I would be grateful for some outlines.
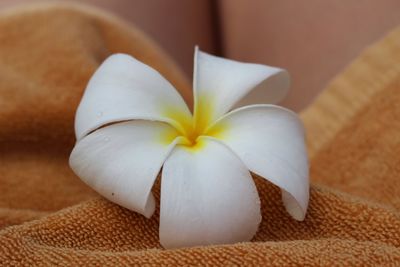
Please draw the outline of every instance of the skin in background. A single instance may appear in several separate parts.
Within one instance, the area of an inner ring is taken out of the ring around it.
[[[298,111],[306,107],[334,76],[338,73],[367,46],[382,37],[391,29],[400,24],[400,0],[351,0],[347,1],[337,0],[322,1],[318,0],[299,1],[285,0],[276,1],[270,0],[252,0],[250,5],[248,0],[172,0],[168,1],[160,0],[117,0],[113,1],[101,0],[70,0],[65,2],[78,2],[93,5],[105,9],[118,15],[141,28],[165,49],[184,70],[188,77],[192,77],[194,45],[198,45],[206,52],[238,60],[277,66],[287,69],[292,75],[292,88],[288,97],[283,101],[282,105]],[[40,0],[0,0],[0,8],[26,3],[43,2]],[[62,0],[47,0],[53,4]],[[191,91],[184,94],[191,95]]]
[[[381,38],[389,31],[400,24],[400,0],[351,0],[347,1],[337,0],[330,0],[326,1],[314,0],[301,1],[285,0],[276,1],[270,0],[252,0],[250,6],[246,0],[220,0],[220,6],[221,28],[224,29],[223,40],[223,49],[225,56],[242,61],[259,62],[270,65],[283,67],[288,70],[292,78],[292,88],[287,98],[283,101],[282,105],[298,111],[306,107],[313,99],[328,83],[333,78],[367,46]]]

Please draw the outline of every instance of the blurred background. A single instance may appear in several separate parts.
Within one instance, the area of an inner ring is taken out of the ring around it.
[[[194,45],[198,44],[204,51],[233,59],[277,66],[288,69],[292,77],[292,90],[282,104],[297,111],[302,110],[325,86],[329,81],[367,46],[377,40],[400,23],[400,0],[309,0],[305,1],[283,0],[151,0],[144,1],[136,0],[69,0],[96,6],[107,10],[138,26],[163,47],[191,78]],[[37,0],[0,0],[0,9],[10,6],[43,1]],[[61,0],[46,1],[56,2]]]

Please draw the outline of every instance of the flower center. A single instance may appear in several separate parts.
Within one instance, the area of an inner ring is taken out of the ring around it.
[[[178,144],[185,146],[189,148],[200,148],[202,143],[199,137],[206,136],[210,136],[215,137],[220,136],[221,131],[222,131],[221,127],[216,127],[208,128],[211,126],[213,114],[212,107],[210,101],[205,101],[208,99],[203,98],[202,101],[198,101],[198,103],[195,107],[193,117],[184,115],[185,113],[181,112],[174,108],[169,108],[165,110],[166,116],[173,119],[179,123],[179,127],[176,128],[179,129],[179,133],[175,134],[174,136],[170,136],[165,140],[170,143],[175,138],[179,136],[182,137]]]
[[[208,135],[207,130],[210,125],[212,116],[212,112],[211,105],[209,105],[209,101],[204,101],[207,99],[202,99],[202,101],[198,101],[194,109],[193,119],[189,125],[184,126],[185,130],[185,139],[187,139],[187,143],[186,146],[194,147],[198,145],[198,140],[200,136]]]
[[[203,135],[205,135],[204,129],[194,126],[190,129],[186,129],[186,133],[183,137],[185,138],[185,142],[186,141],[184,145],[191,147],[192,147],[196,146],[198,142],[198,138]]]

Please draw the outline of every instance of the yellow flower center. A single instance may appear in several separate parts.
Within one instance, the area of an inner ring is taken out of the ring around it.
[[[201,136],[209,136],[216,137],[220,135],[224,127],[214,127],[210,128],[212,122],[213,114],[212,104],[208,101],[210,98],[204,99],[199,99],[198,103],[195,107],[194,113],[193,117],[185,115],[187,114],[180,111],[175,108],[171,108],[165,109],[165,115],[170,118],[178,122],[181,129],[173,133],[163,134],[162,141],[169,144],[177,137],[182,137],[178,143],[179,144],[191,149],[198,149],[202,147],[203,143],[200,139]]]

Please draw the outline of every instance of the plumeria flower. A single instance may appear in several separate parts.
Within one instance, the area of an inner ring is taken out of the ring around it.
[[[250,171],[266,179],[281,188],[283,203],[288,213],[296,220],[303,220],[307,209],[309,196],[308,165],[302,124],[296,114],[284,108],[267,103],[276,103],[285,95],[289,86],[289,74],[282,69],[256,64],[243,63],[213,56],[196,49],[194,59],[194,110],[193,115],[175,88],[155,70],[128,55],[116,54],[109,57],[98,69],[89,82],[76,114],[75,127],[77,142],[70,156],[70,166],[83,181],[106,198],[126,208],[150,217],[155,209],[155,200],[151,191],[153,184],[161,169],[160,226],[159,231],[160,243],[166,248],[213,244],[224,244],[250,240],[255,234],[261,219],[259,196]]]

